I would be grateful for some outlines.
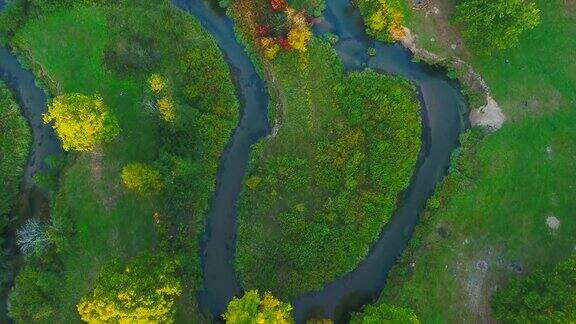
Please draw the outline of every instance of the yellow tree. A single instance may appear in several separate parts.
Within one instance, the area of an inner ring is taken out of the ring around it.
[[[131,163],[123,167],[121,177],[124,184],[127,188],[145,196],[156,194],[162,189],[163,185],[160,172],[156,169],[150,166],[140,163]]]
[[[105,266],[96,280],[94,288],[88,295],[83,298],[77,306],[78,313],[83,321],[90,323],[170,323],[174,322],[175,306],[175,301],[182,292],[181,284],[176,273],[176,264],[169,258],[163,255],[144,253],[134,258],[127,264],[122,264],[118,259]]]
[[[102,142],[107,142],[111,140],[119,133],[120,129],[116,120],[109,110],[100,95],[89,96],[77,93],[72,93],[59,96],[53,99],[48,108],[48,112],[43,115],[43,122],[48,123],[54,122],[53,126],[62,143],[63,148],[68,151],[72,150],[77,151],[90,151],[98,144]]]
[[[289,324],[294,322],[291,316],[292,307],[289,303],[285,303],[273,297],[270,292],[266,292],[262,299],[257,290],[252,290],[245,293],[242,298],[234,298],[229,304],[226,312],[223,317],[227,324],[251,324],[255,323],[262,324]]]
[[[291,47],[296,50],[302,52],[307,51],[307,45],[309,41],[312,37],[312,33],[308,26],[300,26],[291,29],[288,34],[288,41]]]

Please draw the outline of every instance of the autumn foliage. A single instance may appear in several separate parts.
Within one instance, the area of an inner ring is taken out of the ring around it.
[[[406,35],[404,25],[404,16],[402,12],[402,6],[400,1],[396,0],[356,0],[356,3],[360,10],[364,18],[367,29],[367,33],[371,36],[379,40],[386,41],[398,41],[403,39]]]
[[[303,52],[307,51],[308,44],[312,37],[311,24],[311,20],[308,14],[303,10],[297,10],[289,6],[285,0],[271,0],[270,5],[263,8],[258,8],[256,21],[255,34],[265,59],[269,60],[273,60],[282,50],[289,51]]]
[[[145,253],[136,257],[127,264],[123,264],[117,260],[107,265],[98,276],[93,290],[81,300],[77,307],[78,312],[82,320],[89,323],[172,323],[175,311],[175,300],[181,294],[182,289],[176,273],[176,264],[167,257]]]
[[[45,123],[54,123],[54,128],[62,143],[63,148],[67,151],[90,151],[101,142],[106,142],[111,140],[119,133],[120,129],[116,120],[104,102],[102,97],[98,95],[89,96],[77,93],[72,93],[59,96],[53,99],[48,108],[48,112],[42,117]]]
[[[260,323],[265,324],[288,324],[294,322],[291,316],[292,307],[289,303],[285,303],[275,298],[270,292],[266,292],[262,298],[260,296],[257,290],[252,290],[245,293],[242,298],[235,297],[229,304],[226,313],[222,316],[228,324]]]

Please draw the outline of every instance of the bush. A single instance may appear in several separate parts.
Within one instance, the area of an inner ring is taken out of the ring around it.
[[[124,184],[127,188],[145,196],[157,194],[162,189],[163,185],[160,172],[156,169],[150,166],[140,163],[131,163],[123,167],[121,176]]]

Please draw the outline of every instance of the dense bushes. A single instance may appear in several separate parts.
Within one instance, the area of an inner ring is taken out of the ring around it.
[[[366,27],[367,34],[378,40],[391,42],[400,40],[405,36],[403,8],[405,5],[402,0],[354,0],[354,2],[358,7],[364,19]]]
[[[31,135],[27,124],[24,118],[21,114],[19,105],[16,102],[12,94],[4,84],[0,82],[0,195],[0,292],[4,289],[4,284],[11,280],[11,267],[8,262],[8,255],[3,249],[3,242],[2,235],[10,217],[9,213],[15,202],[24,173],[24,168],[27,158],[31,141]]]
[[[276,138],[257,144],[254,149],[245,189],[241,198],[237,266],[240,276],[247,288],[255,287],[270,290],[283,297],[291,296],[318,288],[354,267],[366,255],[369,245],[376,239],[395,208],[397,196],[408,185],[420,148],[421,125],[418,105],[414,95],[414,87],[405,81],[368,71],[351,73],[344,81],[340,75],[330,75],[336,83],[331,94],[335,105],[313,106],[315,117],[308,117],[309,124],[292,121],[285,122]],[[289,115],[307,113],[288,112],[288,118],[304,118]],[[331,49],[327,47],[325,55],[329,57]]]
[[[527,0],[463,0],[457,7],[457,13],[454,21],[464,24],[463,35],[466,37],[467,41],[481,51],[486,52],[490,52],[494,50],[501,50],[518,45],[520,35],[525,31],[535,28],[539,24],[540,18],[539,10],[534,2]]]
[[[30,131],[26,122],[20,111],[20,108],[10,91],[3,83],[0,83],[0,182],[2,185],[0,188],[0,234],[8,219],[8,214],[13,204],[23,178],[24,168],[26,162],[31,141],[31,136]]]
[[[566,261],[560,263],[553,269],[537,269],[525,278],[516,278],[497,291],[492,300],[492,309],[496,318],[506,323],[570,323],[576,321],[576,258],[572,257]]]

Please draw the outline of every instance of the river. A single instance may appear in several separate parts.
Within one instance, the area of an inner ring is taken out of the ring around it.
[[[413,62],[411,53],[399,44],[388,44],[371,40],[367,35],[359,11],[347,0],[329,0],[323,18],[318,20],[314,27],[315,34],[333,33],[339,37],[339,42],[334,46],[347,71],[369,68],[386,73],[401,76],[413,82],[418,88],[423,120],[423,145],[410,187],[402,196],[394,215],[370,250],[369,254],[356,269],[324,287],[321,291],[309,293],[298,297],[292,301],[296,322],[300,323],[313,316],[331,317],[338,322],[347,320],[351,311],[359,310],[364,304],[374,301],[384,287],[388,272],[407,245],[427,200],[440,180],[446,175],[452,151],[459,145],[459,136],[467,127],[467,104],[457,83],[448,79],[445,73],[421,63]],[[203,246],[204,291],[200,297],[200,305],[217,317],[221,314],[232,297],[241,294],[241,289],[234,271],[234,252],[236,241],[236,206],[250,146],[266,128],[267,122],[261,118],[266,115],[265,106],[269,100],[264,90],[255,88],[264,85],[250,62],[248,56],[234,37],[233,22],[223,11],[206,1],[173,0],[176,5],[194,15],[215,38],[235,74],[236,82],[244,110],[239,129],[231,140],[230,148],[223,157],[217,190],[208,220],[207,232]],[[368,48],[376,48],[376,56],[368,56]],[[259,119],[254,113],[262,114]]]

